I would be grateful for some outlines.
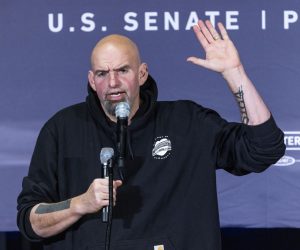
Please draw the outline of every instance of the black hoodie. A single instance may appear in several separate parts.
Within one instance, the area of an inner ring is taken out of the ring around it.
[[[123,250],[161,249],[194,250],[221,250],[215,170],[221,168],[236,175],[241,175],[253,172],[261,172],[280,158],[284,153],[283,133],[277,127],[272,117],[266,122],[257,126],[249,126],[237,123],[228,123],[215,112],[190,101],[158,102],[156,84],[150,76],[140,90],[142,103],[128,128],[128,156],[126,160],[126,181],[118,190],[117,204],[114,208],[112,231],[112,249]],[[93,249],[104,249],[106,224],[102,223],[100,213],[86,215],[64,232],[43,240],[33,232],[29,220],[30,209],[36,204],[42,202],[59,202],[84,193],[95,178],[101,177],[99,154],[102,147],[116,147],[115,124],[107,119],[99,103],[96,93],[89,88],[89,94],[85,102],[64,109],[52,117],[43,127],[38,138],[31,162],[28,176],[23,179],[23,189],[18,198],[18,225],[21,232],[30,240],[42,240],[45,249]]]

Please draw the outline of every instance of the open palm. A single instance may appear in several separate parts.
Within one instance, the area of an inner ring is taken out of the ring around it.
[[[213,70],[221,73],[225,73],[225,71],[228,71],[237,67],[241,64],[238,53],[233,43],[230,39],[222,23],[218,23],[219,31],[220,29],[221,37],[211,23],[210,21],[202,22],[204,21],[199,20],[198,24],[193,27],[195,33],[206,54],[206,58],[202,59],[194,56],[188,58],[187,60],[205,68]]]

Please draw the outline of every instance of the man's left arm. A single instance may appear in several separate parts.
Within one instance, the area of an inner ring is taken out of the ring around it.
[[[233,43],[230,39],[222,23],[218,23],[220,34],[217,31],[213,26],[210,21],[202,22],[204,21],[199,20],[198,24],[193,28],[197,38],[205,51],[206,55],[205,59],[194,57],[189,57],[187,60],[193,63],[211,70],[221,73],[235,97],[238,103],[241,113],[241,119],[244,124],[253,125],[261,124],[268,120],[271,115],[269,110],[251,81],[247,75],[240,60],[238,52]]]

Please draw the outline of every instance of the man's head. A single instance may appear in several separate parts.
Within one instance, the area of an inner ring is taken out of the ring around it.
[[[141,63],[138,49],[135,43],[125,36],[117,35],[109,35],[98,42],[92,52],[91,57],[91,69],[88,74],[88,77],[91,88],[96,92],[105,113],[111,120],[115,120],[114,113],[115,107],[118,102],[127,101],[131,108],[130,118],[135,114],[139,107],[140,99],[139,92],[140,86],[144,84],[148,76],[148,71],[146,63]]]

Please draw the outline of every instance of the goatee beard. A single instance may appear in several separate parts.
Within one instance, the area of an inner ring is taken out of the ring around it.
[[[108,100],[105,100],[103,103],[103,107],[105,112],[110,115],[113,116],[115,116],[115,109],[118,103],[121,102],[127,102],[130,106],[131,104],[127,98],[124,98],[124,99],[117,102],[112,102]]]

